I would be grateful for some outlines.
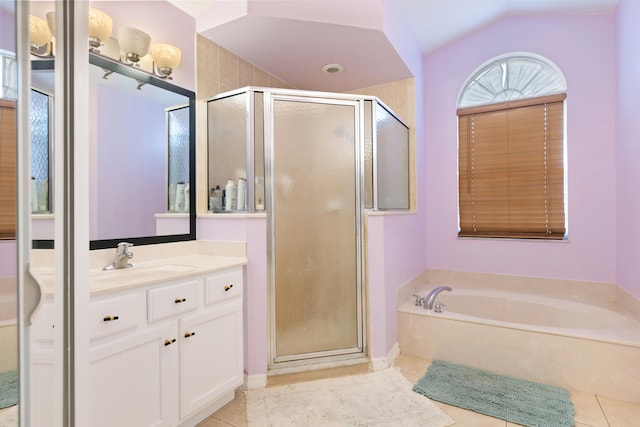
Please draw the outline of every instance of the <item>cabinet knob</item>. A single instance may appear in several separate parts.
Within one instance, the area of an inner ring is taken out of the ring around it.
[[[107,322],[110,321],[118,320],[119,318],[119,316],[114,316],[108,315],[103,318],[103,321]]]
[[[177,298],[173,301],[177,304],[186,302],[186,298]]]
[[[224,288],[225,292],[231,290],[229,289],[233,288],[233,284],[229,284],[231,285],[225,285]]]
[[[185,338],[188,338],[195,335],[197,333],[193,332],[186,332],[184,335]]]
[[[176,341],[176,339],[170,339],[172,340],[166,339],[164,342],[165,347],[170,345]]]

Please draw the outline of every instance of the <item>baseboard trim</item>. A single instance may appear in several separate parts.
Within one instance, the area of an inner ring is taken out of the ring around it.
[[[267,374],[250,374],[252,375],[245,374],[243,387],[245,390],[260,389],[265,388],[267,384]]]
[[[400,348],[398,342],[396,342],[386,357],[380,358],[372,358],[371,363],[371,371],[377,371],[381,370],[386,369],[393,365],[400,353]]]
[[[616,290],[616,303],[620,306],[626,311],[633,317],[640,322],[640,299],[619,285],[617,285]]]

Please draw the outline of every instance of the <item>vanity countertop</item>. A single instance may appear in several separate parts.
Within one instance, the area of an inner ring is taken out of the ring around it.
[[[155,261],[137,262],[132,262],[132,268],[105,271],[101,269],[89,269],[89,287],[91,296],[97,296],[127,289],[187,279],[208,274],[227,269],[246,265],[248,260],[244,257],[237,257],[197,254],[166,258]],[[54,290],[54,270],[50,268],[34,268],[31,272],[40,286],[44,295],[52,294]]]

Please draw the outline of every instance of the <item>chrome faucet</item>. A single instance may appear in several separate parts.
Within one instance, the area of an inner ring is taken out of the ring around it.
[[[445,291],[452,291],[452,288],[447,286],[441,286],[436,288],[429,292],[429,294],[425,297],[424,302],[424,308],[428,310],[432,310],[437,296],[442,292]]]
[[[129,268],[133,266],[127,261],[133,257],[133,253],[127,249],[133,246],[133,243],[123,242],[119,242],[116,249],[116,254],[114,258],[114,262],[104,267],[103,270],[109,270]]]

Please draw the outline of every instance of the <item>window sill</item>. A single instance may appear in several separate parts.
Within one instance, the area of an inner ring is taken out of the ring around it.
[[[369,209],[365,210],[365,215],[370,216],[387,216],[408,215],[412,215],[417,214],[417,211],[413,210],[367,210]]]
[[[263,212],[252,213],[246,212],[221,212],[217,213],[207,212],[208,213],[199,214],[197,219],[240,219],[244,218],[249,219],[255,219],[266,218],[267,214]]]
[[[505,241],[528,242],[532,242],[555,243],[571,243],[570,239],[536,239],[518,238],[486,237],[456,237],[457,240],[474,241]]]

